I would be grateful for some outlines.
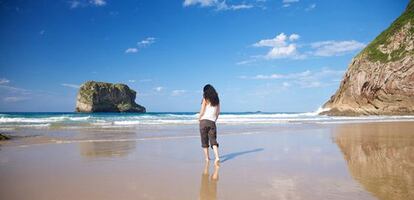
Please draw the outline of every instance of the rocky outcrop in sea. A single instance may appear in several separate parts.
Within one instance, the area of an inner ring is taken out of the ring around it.
[[[320,114],[335,115],[414,115],[414,0],[410,0],[405,12],[399,17],[384,31],[378,36],[352,60],[338,90],[323,107],[328,110]]]
[[[146,108],[142,106],[135,103],[136,92],[124,84],[115,84],[102,82],[88,81],[81,85],[77,96],[76,109],[77,112],[142,112],[146,112]]]
[[[2,133],[0,133],[0,141],[5,140],[9,140],[10,138],[10,137]]]

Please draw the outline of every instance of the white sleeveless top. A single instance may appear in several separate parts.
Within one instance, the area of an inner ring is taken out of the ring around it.
[[[214,121],[215,123],[216,119],[216,112],[218,107],[216,106],[211,106],[211,104],[209,103],[207,103],[204,114],[203,115],[201,118],[201,120],[205,119],[207,120]]]

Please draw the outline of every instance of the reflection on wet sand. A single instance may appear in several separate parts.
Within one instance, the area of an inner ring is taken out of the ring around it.
[[[134,141],[107,141],[103,142],[84,142],[79,144],[80,146],[80,152],[82,156],[87,157],[92,157],[96,158],[101,157],[116,157],[125,156],[132,152],[136,147],[136,142]]]
[[[218,178],[219,166],[218,164],[214,164],[214,171],[210,178],[209,171],[209,162],[206,162],[204,168],[201,178],[201,183],[199,197],[200,200],[216,200],[217,198],[217,190]]]
[[[380,199],[414,199],[414,130],[414,123],[374,123],[370,124],[344,125],[337,128],[334,140],[341,150],[346,161],[351,174],[364,188],[375,196]]]

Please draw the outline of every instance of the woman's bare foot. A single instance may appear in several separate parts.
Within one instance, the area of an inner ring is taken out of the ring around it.
[[[215,164],[219,165],[218,164],[220,163],[220,159],[218,158],[215,159]]]
[[[208,158],[205,158],[206,163],[207,162],[211,161],[210,160],[209,156]]]

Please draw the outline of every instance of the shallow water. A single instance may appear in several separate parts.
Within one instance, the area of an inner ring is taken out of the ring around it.
[[[33,137],[23,138],[2,144],[0,150],[0,199],[178,199],[413,199],[414,195],[410,188],[414,188],[414,143],[413,122],[394,122],[390,123],[328,124],[254,125],[219,125],[219,140],[222,164],[217,169],[212,162],[206,167],[202,157],[197,127],[191,126],[173,126],[144,129],[102,130],[49,130],[40,137],[45,137],[40,141],[33,141]]]
[[[180,112],[176,113],[173,112],[169,113],[0,113],[0,131],[8,131],[30,129],[48,130],[67,129],[73,130],[78,129],[134,129],[138,130],[143,129],[152,129],[165,126],[184,126],[189,125],[193,126],[198,124],[197,113],[185,112]],[[282,125],[291,124],[331,124],[354,123],[379,122],[402,121],[414,121],[414,116],[370,116],[348,117],[336,117],[319,115],[317,110],[316,112],[300,113],[253,113],[249,112],[231,113],[221,113],[217,123],[224,125],[253,125],[257,124],[262,125],[273,125],[278,124]]]

